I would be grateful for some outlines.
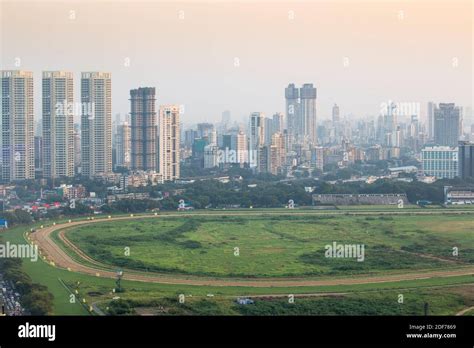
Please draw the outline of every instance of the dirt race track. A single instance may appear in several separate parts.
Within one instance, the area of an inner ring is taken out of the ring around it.
[[[469,266],[456,269],[435,271],[422,271],[411,273],[394,274],[377,276],[366,276],[336,277],[328,279],[290,278],[262,278],[242,279],[234,278],[230,279],[151,273],[141,273],[137,271],[125,270],[123,280],[168,284],[177,284],[202,286],[247,287],[287,287],[347,285],[392,282],[435,278],[457,276],[474,275],[474,266]],[[75,221],[45,227],[29,234],[29,237],[33,243],[37,244],[43,256],[54,266],[89,275],[116,279],[116,273],[112,266],[102,264],[92,259],[65,238],[63,232],[58,236],[80,257],[84,260],[84,264],[73,259],[58,245],[51,238],[51,233],[62,229],[94,223],[124,220],[150,218],[157,218],[176,215],[161,214],[157,216],[152,215],[146,216],[129,216],[105,218],[92,220]],[[183,213],[179,216],[208,216],[217,214],[195,213]],[[226,215],[240,215],[244,216],[257,215],[254,213],[226,212]],[[432,212],[411,213],[410,214],[426,215]],[[264,215],[281,214],[277,212],[268,212]],[[294,215],[309,214],[294,212]],[[365,212],[363,214],[372,214]],[[381,214],[378,212],[373,214]]]

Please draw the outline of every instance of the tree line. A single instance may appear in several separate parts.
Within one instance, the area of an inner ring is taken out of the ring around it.
[[[4,279],[11,281],[15,286],[16,291],[20,294],[20,304],[32,315],[48,315],[53,313],[53,301],[54,297],[48,290],[46,286],[37,283],[33,283],[30,277],[22,269],[22,259],[2,258],[0,261],[0,271],[3,275]]]

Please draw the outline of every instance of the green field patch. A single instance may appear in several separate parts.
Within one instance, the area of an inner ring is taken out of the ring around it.
[[[444,295],[447,289],[465,288],[468,283],[472,285],[464,293],[472,295],[473,276],[452,276],[454,277],[421,279],[406,281],[363,284],[324,286],[313,287],[309,286],[289,287],[216,287],[149,283],[123,280],[122,285],[126,290],[120,297],[140,301],[144,304],[149,300],[168,298],[176,302],[177,294],[183,293],[193,295],[192,300],[185,300],[191,306],[193,301],[205,298],[207,293],[213,293],[215,297],[205,301],[216,302],[224,306],[220,313],[236,312],[233,308],[235,297],[248,295],[322,293],[335,292],[388,292],[387,299],[390,306],[395,295],[401,291],[424,292],[434,287],[438,287],[437,304],[430,299],[434,299],[431,293],[424,297],[430,302],[430,314],[441,315],[453,315],[458,311],[474,305],[472,302],[461,305]],[[440,238],[440,251],[452,247],[453,243],[460,246],[460,256],[464,250],[473,250],[473,234],[460,231],[430,232],[427,222],[448,221],[464,221],[472,224],[472,215],[451,216],[443,215],[426,216],[394,217],[396,225],[395,234],[390,237],[380,232],[379,225],[385,221],[379,220],[377,216],[367,216],[369,222],[376,222],[363,228],[355,222],[356,217],[336,216],[325,220],[339,221],[339,227],[349,225],[356,240],[361,239],[364,234],[375,243],[384,244],[380,241],[388,240],[388,245],[395,249],[403,245],[412,245],[423,233],[427,236],[418,247],[417,252],[429,252],[431,234]],[[79,290],[89,303],[106,301],[111,301],[114,296],[112,289],[115,285],[114,279],[102,278],[72,272],[54,267],[40,260],[36,262],[25,260],[23,268],[34,282],[45,285],[54,296],[54,314],[63,315],[87,315],[88,311],[77,302],[70,304],[70,292],[61,284],[60,279],[73,288],[75,283],[80,282]],[[164,233],[168,230],[181,225],[185,217],[155,220],[147,219],[112,223],[102,222],[88,226],[84,230],[75,229],[67,233],[69,239],[76,232],[85,239],[92,235],[108,238],[154,233]],[[250,245],[255,235],[261,235],[257,230],[250,230],[246,236],[239,235],[239,228],[230,223],[223,229],[222,221],[210,226],[215,233],[212,238],[205,233],[191,232],[199,235],[199,242],[209,239],[214,243],[219,244],[224,240],[231,247],[238,242],[247,241]],[[2,232],[2,237],[12,243],[25,243],[24,232],[29,231],[31,226],[18,226]],[[300,246],[296,245],[293,250],[286,240],[285,246],[277,248],[279,252],[289,250],[297,257]],[[323,248],[323,241],[317,245],[313,244],[301,251],[310,252]],[[260,244],[257,249],[264,247],[271,253],[276,246]],[[267,242],[273,240],[272,233],[262,233]],[[247,226],[254,227],[251,221],[256,217],[250,216]],[[200,257],[203,248],[196,250],[196,257]],[[118,245],[119,254],[123,256],[123,247]],[[133,244],[131,256],[137,256]],[[140,227],[131,232],[130,226]],[[241,251],[241,255],[245,255],[246,246]],[[328,224],[328,233],[334,230]],[[277,220],[285,221],[281,214]],[[301,221],[302,217],[298,216],[294,221]],[[273,215],[263,220],[271,221]],[[305,232],[310,234],[314,233],[314,229]],[[312,217],[305,225],[311,225]],[[286,214],[283,208],[279,213]],[[333,239],[338,240],[339,236],[335,235]],[[246,234],[249,227],[243,229]],[[227,234],[223,237],[222,229]],[[366,220],[359,216],[358,220]],[[208,227],[201,225],[200,229]],[[95,296],[98,292],[104,294]],[[232,249],[228,254],[233,255]],[[444,297],[446,302],[441,302]],[[474,314],[472,310],[468,314]]]
[[[244,218],[233,216],[202,216],[177,218],[171,217],[158,220],[140,220],[117,222],[104,222],[77,228],[67,232],[67,237],[95,260],[117,267],[152,272],[177,273],[204,276],[256,278],[261,277],[315,276],[354,274],[377,274],[389,271],[407,271],[419,269],[435,269],[453,266],[453,262],[468,264],[473,262],[474,241],[466,231],[445,234],[429,231],[429,225],[434,219],[443,220],[445,216],[352,216],[314,215],[288,216],[284,215],[272,216],[261,215]],[[341,244],[361,244],[365,246],[365,257],[363,262],[358,262],[354,259],[325,258],[324,253],[325,246],[334,242]],[[470,224],[470,215],[449,218],[460,223],[452,227],[457,229],[459,225]],[[463,257],[452,258],[452,247],[458,244],[462,245]],[[130,255],[124,255],[124,248],[130,248]]]
[[[371,291],[365,292],[321,294],[317,296],[301,295],[293,297],[294,301],[290,302],[288,295],[270,295],[251,297],[253,303],[245,305],[239,304],[235,300],[240,296],[192,296],[188,293],[182,303],[178,299],[178,294],[172,296],[123,299],[105,302],[102,308],[110,314],[156,315],[160,316],[167,315],[235,315],[264,316],[281,315],[285,316],[300,315],[362,315],[366,316],[377,315],[425,315],[425,304],[428,305],[428,315],[452,315],[463,309],[470,307],[474,301],[474,295],[471,287],[462,285],[458,287],[429,289],[414,289],[398,291]],[[399,301],[399,295],[403,295],[403,301]]]
[[[270,299],[257,299],[253,305],[234,305],[233,310],[242,315],[260,316],[275,315],[339,315],[348,316],[359,315],[363,316],[384,315],[424,315],[424,305],[428,302],[428,315],[447,315],[452,314],[473,300],[447,291],[420,291],[404,292],[403,304],[397,301],[399,293],[393,292],[376,292],[344,295],[340,296],[331,296],[311,298],[296,298],[292,304],[286,298]]]
[[[334,258],[325,256],[326,249],[321,249],[314,252],[302,254],[299,258],[302,262],[310,264],[323,265],[331,269],[330,274],[344,274],[348,272],[352,274],[369,274],[378,269],[393,270],[421,268],[428,268],[442,265],[442,262],[437,260],[429,260],[413,254],[407,254],[392,248],[386,245],[367,245],[365,249],[364,261],[358,261],[357,258]]]

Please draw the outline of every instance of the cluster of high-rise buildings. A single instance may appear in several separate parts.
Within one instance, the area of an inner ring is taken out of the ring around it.
[[[285,90],[286,108],[286,116],[279,111],[268,117],[262,112],[254,112],[249,115],[248,124],[235,124],[230,127],[230,111],[225,111],[222,115],[222,122],[216,126],[208,123],[197,124],[196,129],[189,129],[184,132],[184,157],[192,165],[199,168],[225,167],[236,163],[242,166],[248,166],[258,173],[286,174],[292,166],[298,163],[297,158],[301,156],[301,148],[310,151],[317,145],[316,108],[316,88],[311,84],[305,84],[299,89],[293,84],[289,84]]]
[[[326,166],[332,164],[340,168],[359,161],[395,160],[405,157],[417,159],[422,163],[421,170],[425,175],[439,178],[470,177],[473,171],[473,146],[469,134],[464,133],[462,109],[452,103],[428,103],[425,122],[421,121],[420,103],[382,103],[379,116],[374,118],[341,117],[340,106],[333,104],[331,119],[317,120],[317,89],[309,82],[299,87],[291,83],[284,89],[285,113],[277,112],[270,116],[260,112],[251,112],[246,123],[232,123],[230,111],[223,111],[221,122],[215,124],[203,122],[186,129],[182,128],[182,105],[157,105],[156,88],[143,87],[130,90],[130,111],[125,118],[112,120],[111,74],[102,72],[82,72],[80,87],[80,103],[75,100],[73,72],[45,71],[42,75],[42,87],[41,131],[35,134],[33,76],[30,71],[1,71],[1,163],[0,178],[3,183],[26,179],[72,177],[79,174],[88,178],[114,177],[114,173],[126,171],[133,174],[132,181],[145,182],[152,178],[153,182],[173,181],[180,178],[181,164],[187,164],[195,169],[224,168],[235,165],[249,167],[258,173],[292,176],[299,171],[323,171]]]
[[[130,124],[126,122],[119,126],[114,150],[113,143],[112,100],[111,95],[112,87],[111,74],[102,72],[85,72],[81,73],[80,102],[75,102],[73,73],[61,71],[45,71],[42,75],[42,106],[41,131],[39,135],[35,136],[33,72],[14,70],[1,72],[1,131],[0,135],[1,149],[1,182],[8,182],[39,178],[49,178],[72,177],[78,174],[89,178],[106,177],[113,173],[114,152],[118,160],[116,164],[138,171],[156,171],[160,173],[163,181],[173,180],[179,177],[180,149],[180,138],[179,105],[160,105],[158,116],[155,110],[156,93],[154,88],[140,88],[130,91],[131,114]],[[75,124],[74,116],[80,116],[80,125]]]
[[[254,112],[249,115],[248,125],[235,123],[229,128],[230,112],[223,113],[222,121],[216,125],[205,123],[197,124],[195,128],[184,130],[183,159],[196,168],[224,167],[231,163],[238,163],[242,166],[247,165],[260,173],[293,175],[297,171],[315,170],[323,171],[326,165],[331,164],[342,167],[358,162],[392,160],[399,161],[403,158],[413,158],[421,162],[420,174],[440,178],[468,177],[473,169],[471,152],[463,150],[472,145],[467,140],[473,136],[463,132],[463,120],[461,108],[452,103],[428,103],[425,122],[421,121],[422,111],[419,103],[395,103],[390,101],[381,105],[379,116],[371,119],[353,118],[342,118],[339,106],[334,103],[331,119],[316,121],[316,88],[311,84],[304,84],[300,89],[293,84],[289,84],[284,93],[286,105],[286,114],[276,113],[268,118],[261,112]],[[460,170],[461,166],[472,169]],[[433,154],[441,151],[443,155]],[[462,141],[462,146],[457,144]]]
[[[463,124],[462,109],[456,106],[452,103],[442,103],[438,106],[433,103],[428,103],[428,136],[432,139],[431,143],[424,147],[421,152],[422,170],[425,175],[440,178],[453,178],[458,177],[463,178],[472,177],[474,169],[474,143],[461,139],[463,135]]]
[[[284,129],[283,114],[277,112],[271,117],[267,117],[261,112],[254,112],[249,117],[248,125],[234,123],[230,128],[227,123],[221,122],[218,126],[208,123],[200,123],[196,125],[196,129],[188,129],[184,132],[183,157],[190,165],[196,168],[202,168],[227,167],[235,164],[242,167],[247,166],[258,172],[267,172],[275,175],[283,173],[286,165],[287,133]],[[223,115],[223,121],[230,115],[227,110]]]
[[[118,114],[114,126],[114,169],[121,168],[136,173],[143,173],[144,178],[157,172],[160,176],[160,182],[177,180],[180,176],[180,153],[181,125],[180,116],[182,112],[180,105],[161,105],[156,112],[156,88],[147,87],[130,90],[130,97],[131,111],[123,121]]]

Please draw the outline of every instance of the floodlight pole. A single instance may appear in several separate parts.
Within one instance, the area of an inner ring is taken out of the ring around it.
[[[121,280],[123,276],[123,271],[120,269],[119,268],[116,272],[117,277],[116,280],[116,292],[121,292]]]

